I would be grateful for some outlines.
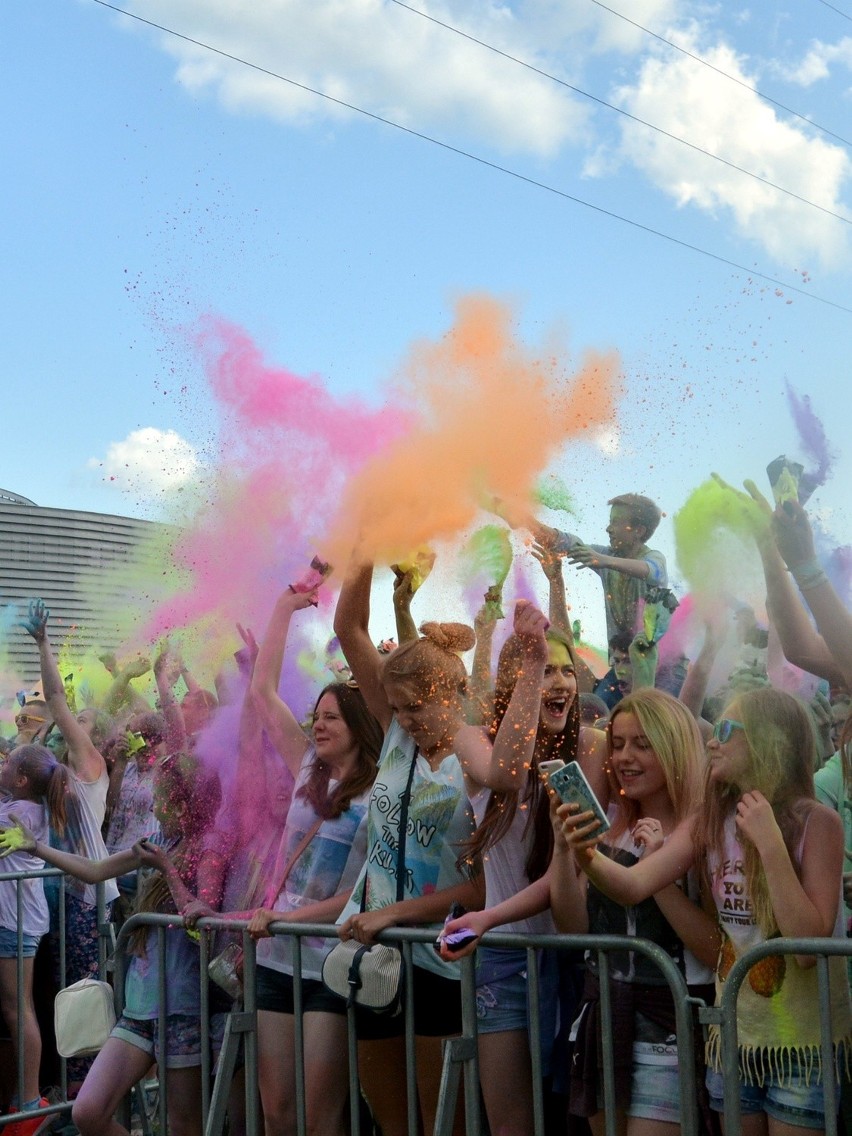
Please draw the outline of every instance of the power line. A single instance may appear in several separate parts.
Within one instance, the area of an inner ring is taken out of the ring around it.
[[[427,142],[493,170],[630,226],[675,245],[704,256],[750,277],[754,277],[786,290],[852,315],[852,308],[729,259],[564,191],[514,170],[399,123],[307,85],[119,7],[105,0],[92,0],[96,4],[186,42],[273,78],[375,121]]]
[[[400,0],[390,0],[394,4],[466,39],[557,84],[664,136],[718,162],[825,214],[852,226],[852,218],[847,217],[779,185],[766,178],[706,149],[641,118],[534,65],[431,15]]]
[[[718,67],[661,35],[652,31],[621,13],[609,7],[600,0],[590,0],[594,4],[662,43],[672,48],[729,80],[745,88],[763,100],[806,123],[813,128],[851,148],[851,141],[821,125],[805,115],[763,93],[755,87]]]
[[[852,17],[846,12],[838,8],[826,0],[818,0],[825,6],[847,20],[852,21]]]

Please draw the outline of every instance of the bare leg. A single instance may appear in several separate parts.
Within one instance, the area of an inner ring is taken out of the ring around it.
[[[589,1125],[594,1136],[605,1136],[605,1111],[602,1110],[588,1118]],[[627,1130],[627,1118],[625,1112],[619,1109],[616,1114],[616,1129],[618,1136],[626,1136]]]
[[[168,1101],[168,1118],[169,1136],[202,1136],[201,1071],[199,1066],[184,1068],[170,1069],[166,1070]]]
[[[17,958],[1,958],[0,963],[0,1006],[11,1036],[12,1051],[16,1060],[13,1068],[17,1069],[17,1060],[22,1059],[24,1075],[24,1101],[31,1101],[39,1098],[39,1068],[41,1057],[41,1037],[35,1012],[32,993],[34,958],[23,959],[23,1002],[19,1006],[17,995]],[[23,1025],[22,1054],[17,1053],[19,1018]],[[16,1084],[16,1073],[12,1082]]]
[[[383,1136],[407,1136],[407,1103],[404,1037],[380,1040],[362,1041],[358,1043],[359,1076],[364,1093]]]
[[[304,1015],[305,1092],[307,1131],[313,1136],[344,1136],[348,1084],[347,1061],[347,1024],[344,1016],[322,1012],[309,1012]],[[258,1011],[259,1080],[266,1130],[276,1136],[295,1136],[297,1129],[297,1113],[295,1095],[295,1023],[292,1015],[268,1011]]]
[[[819,1130],[806,1128],[789,1124],[769,1116],[763,1116],[767,1123],[768,1131],[768,1136],[819,1136]],[[746,1134],[744,1126],[743,1131],[746,1136],[751,1136],[751,1134]]]
[[[532,1072],[527,1031],[513,1030],[479,1034],[479,1062],[480,1080],[490,1129],[493,1136],[527,1136],[533,1129]]]
[[[627,1136],[678,1136],[680,1129],[680,1124],[632,1116],[627,1118]]]
[[[82,1136],[126,1136],[126,1130],[114,1120],[114,1114],[122,1099],[135,1083],[144,1076],[152,1065],[152,1056],[139,1048],[118,1038],[110,1037],[96,1057],[73,1105],[72,1118]]]
[[[443,1063],[442,1045],[444,1038],[415,1037],[416,1072],[423,1131],[430,1134],[434,1132]],[[460,1085],[453,1127],[453,1136],[464,1136],[465,1125],[464,1119],[463,1089]]]

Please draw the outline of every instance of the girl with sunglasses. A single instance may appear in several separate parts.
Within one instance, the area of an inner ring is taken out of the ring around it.
[[[716,973],[717,999],[735,960],[753,945],[775,937],[844,937],[841,900],[843,833],[839,816],[815,800],[813,784],[815,745],[813,727],[806,707],[791,695],[768,688],[743,693],[730,704],[707,746],[708,762],[701,810],[679,824],[661,849],[625,868],[597,852],[591,815],[566,804],[558,809],[563,834],[578,864],[598,889],[623,904],[636,904],[678,879],[696,862],[712,897],[722,938]],[[741,988],[737,1005],[743,1136],[803,1133],[824,1128],[822,1076],[834,1074],[834,1063],[847,1047],[851,1021],[844,963],[841,957],[829,960],[834,1055],[822,1054],[817,977],[814,956],[770,956],[753,966]],[[719,1033],[711,1026],[707,1082],[713,1110],[723,1111]]]

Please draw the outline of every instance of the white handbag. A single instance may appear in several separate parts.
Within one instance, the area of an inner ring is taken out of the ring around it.
[[[83,979],[57,992],[54,1007],[54,1023],[57,1051],[63,1057],[67,1058],[90,1055],[98,1052],[105,1043],[116,1021],[113,989],[108,983],[91,979]]]

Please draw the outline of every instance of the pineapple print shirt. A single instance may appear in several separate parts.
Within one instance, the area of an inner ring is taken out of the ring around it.
[[[750,970],[739,991],[737,1010],[738,1036],[744,1077],[761,1085],[763,1075],[784,1077],[783,1054],[795,1051],[803,1068],[809,1068],[817,1078],[821,1067],[817,968],[802,969],[791,955],[777,955],[758,961]],[[724,854],[711,853],[708,858],[711,886],[722,934],[722,944],[716,977],[717,1003],[733,962],[751,946],[766,940],[764,934],[754,921],[744,868],[744,853],[737,834],[735,817],[732,813],[725,822]],[[837,957],[829,960],[833,1031],[835,1043],[846,1042],[850,1031],[850,1009],[844,959]],[[719,1027],[711,1026],[708,1060],[715,1068],[720,1068]],[[843,909],[839,890],[834,937],[844,937]],[[804,843],[804,831],[796,856],[799,861]]]

